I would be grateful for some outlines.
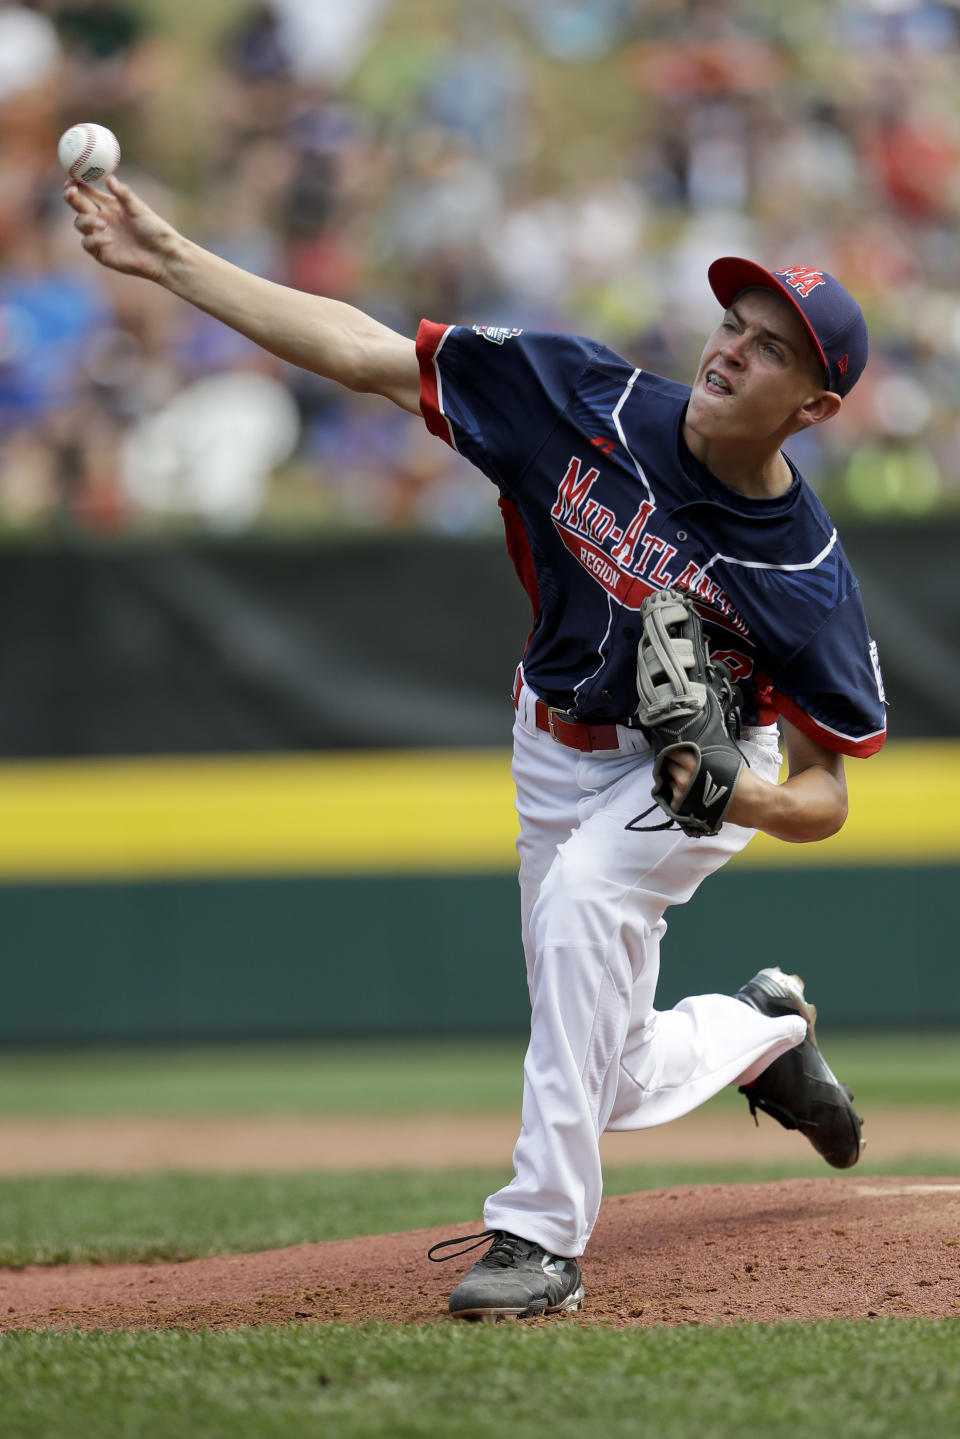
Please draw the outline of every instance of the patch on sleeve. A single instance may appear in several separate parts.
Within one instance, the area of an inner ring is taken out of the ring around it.
[[[506,340],[514,338],[523,333],[522,328],[474,324],[472,328],[474,332],[483,338],[498,345],[502,345]]]

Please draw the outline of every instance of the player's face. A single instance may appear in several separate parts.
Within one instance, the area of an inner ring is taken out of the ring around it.
[[[799,411],[827,387],[822,366],[803,323],[786,300],[769,291],[756,289],[743,292],[726,311],[703,351],[688,407],[687,424],[705,440],[730,441],[741,439],[753,445],[767,437],[775,441],[810,421]]]

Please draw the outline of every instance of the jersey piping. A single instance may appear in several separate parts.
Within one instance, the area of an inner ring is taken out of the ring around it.
[[[643,371],[638,367],[634,369],[612,413],[611,418],[618,435],[625,450],[633,464],[651,502],[654,498],[649,482],[643,469],[630,447],[625,435],[620,417],[620,413],[636,382]]]
[[[816,569],[831,552],[838,540],[838,531],[834,529],[830,539],[821,551],[812,559],[803,563],[785,564],[740,559],[717,552],[701,567],[704,572],[718,562],[740,566],[746,568],[772,570],[784,572],[797,572]]]

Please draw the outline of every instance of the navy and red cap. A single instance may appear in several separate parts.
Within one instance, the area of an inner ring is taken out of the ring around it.
[[[727,309],[745,289],[762,288],[784,296],[801,318],[825,367],[829,389],[843,397],[847,394],[860,376],[867,361],[868,347],[867,327],[860,307],[846,289],[828,272],[800,266],[771,271],[748,259],[724,256],[713,262],[708,271],[708,280],[715,296]]]

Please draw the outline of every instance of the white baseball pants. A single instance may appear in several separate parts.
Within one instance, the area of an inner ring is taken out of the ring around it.
[[[485,1226],[516,1233],[563,1257],[582,1254],[596,1221],[603,1189],[598,1140],[606,1129],[641,1129],[670,1121],[695,1108],[732,1082],[747,1082],[806,1036],[806,1023],[799,1015],[770,1020],[728,994],[710,994],[686,999],[668,1012],[654,1009],[665,908],[689,900],[700,882],[746,845],[755,832],[727,823],[716,837],[690,838],[677,828],[655,829],[666,819],[651,798],[652,752],[641,731],[620,728],[621,749],[583,755],[560,744],[534,724],[535,695],[524,685],[520,695],[514,735],[513,771],[518,809],[522,932],[531,1005],[531,1035],[525,1061],[521,1133],[514,1154],[515,1179],[485,1202]],[[781,767],[776,728],[746,731],[742,747],[755,773],[774,783]]]

